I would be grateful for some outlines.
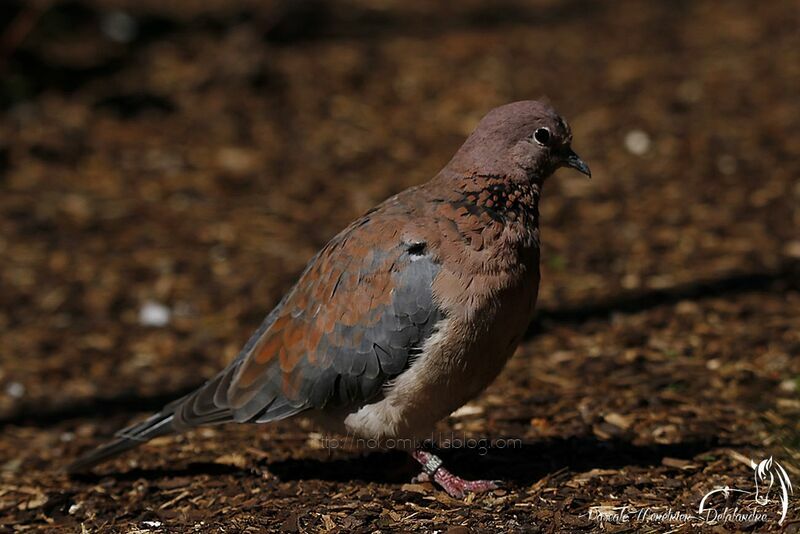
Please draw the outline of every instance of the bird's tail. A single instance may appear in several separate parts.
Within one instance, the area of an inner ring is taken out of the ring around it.
[[[191,428],[203,425],[215,425],[234,421],[233,415],[227,405],[224,394],[237,367],[232,367],[220,373],[193,392],[168,404],[158,413],[139,423],[130,426],[118,432],[115,439],[80,457],[66,468],[67,473],[80,473],[104,461],[136,447],[154,438],[184,431]]]
[[[72,474],[81,473],[106,460],[138,446],[154,438],[170,434],[176,431],[173,423],[174,412],[165,410],[148,418],[144,421],[128,427],[118,432],[115,439],[81,456],[66,468],[66,472]]]

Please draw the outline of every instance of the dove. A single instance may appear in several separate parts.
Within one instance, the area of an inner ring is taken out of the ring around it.
[[[230,364],[198,389],[166,405],[160,412],[117,433],[114,439],[73,462],[66,470],[75,474],[154,438],[202,426],[229,423],[268,423],[298,416],[308,417],[323,430],[382,443],[389,441],[417,444],[433,431],[434,425],[483,391],[501,371],[523,337],[534,312],[540,280],[539,202],[545,180],[561,167],[570,167],[591,177],[589,166],[571,149],[572,133],[566,121],[547,103],[530,100],[506,104],[488,112],[445,167],[428,182],[403,191],[363,214],[327,243],[308,263],[298,280],[266,318]],[[494,480],[464,480],[446,469],[437,454],[419,445],[407,449],[422,467],[421,480],[432,480],[454,498],[498,487]]]

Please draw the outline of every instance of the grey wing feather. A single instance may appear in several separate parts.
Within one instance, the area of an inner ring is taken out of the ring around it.
[[[391,303],[367,313],[379,319],[368,326],[336,326],[335,336],[320,339],[315,360],[332,362],[326,368],[308,364],[294,370],[300,386],[294,396],[287,395],[283,388],[284,377],[278,360],[263,368],[259,376],[257,386],[244,404],[232,406],[231,392],[236,388],[237,378],[277,319],[284,314],[291,291],[265,319],[233,362],[224,370],[194,392],[165,406],[163,410],[144,421],[124,429],[115,440],[84,456],[69,467],[71,471],[83,470],[155,437],[197,426],[233,422],[268,422],[290,417],[310,408],[323,409],[330,406],[360,405],[379,396],[384,385],[410,366],[426,339],[433,334],[442,315],[434,302],[432,284],[439,270],[438,264],[428,257],[416,257],[412,260],[401,252],[391,263],[393,284]],[[297,321],[315,321],[315,316],[307,317],[304,309],[291,309],[290,315]],[[357,273],[356,279],[362,281],[364,271],[380,267],[380,261],[374,260]],[[303,274],[310,271],[320,256],[316,255]],[[340,293],[339,283],[345,273],[340,273],[335,286]],[[348,266],[359,261],[347,261]],[[362,222],[356,229],[365,227]]]

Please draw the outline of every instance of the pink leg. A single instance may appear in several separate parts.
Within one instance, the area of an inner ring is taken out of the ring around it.
[[[470,492],[479,493],[493,490],[498,488],[498,481],[478,480],[472,481],[463,479],[451,473],[442,466],[442,460],[437,456],[431,453],[417,449],[411,454],[423,467],[422,473],[414,480],[421,481],[427,481],[431,479],[444,489],[450,496],[459,499],[464,497],[466,493]]]

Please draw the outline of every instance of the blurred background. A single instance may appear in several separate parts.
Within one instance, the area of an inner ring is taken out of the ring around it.
[[[0,436],[1,526],[112,525],[127,529],[148,519],[176,528],[197,524],[298,525],[304,528],[509,526],[511,514],[519,526],[544,522],[580,530],[593,525],[568,522],[610,488],[608,480],[579,474],[606,470],[635,497],[696,506],[697,488],[714,476],[752,479],[740,458],[772,452],[790,464],[798,446],[800,363],[800,8],[796,1],[502,1],[347,0],[343,1],[45,0],[0,3]],[[515,435],[533,444],[515,456],[497,450],[480,464],[512,479],[510,490],[467,518],[441,495],[410,521],[414,508],[391,508],[427,495],[359,470],[358,452],[341,452],[334,467],[312,446],[308,427],[294,423],[263,429],[208,430],[141,449],[105,469],[122,475],[76,482],[54,473],[52,469],[130,420],[199,384],[229,361],[320,246],[358,215],[384,198],[433,177],[488,109],[510,101],[546,97],[572,125],[575,148],[593,169],[593,180],[563,170],[548,182],[542,203],[543,271],[538,320],[507,372],[467,412],[444,423],[446,428],[483,436]],[[340,510],[364,491],[374,501],[342,516]]]

